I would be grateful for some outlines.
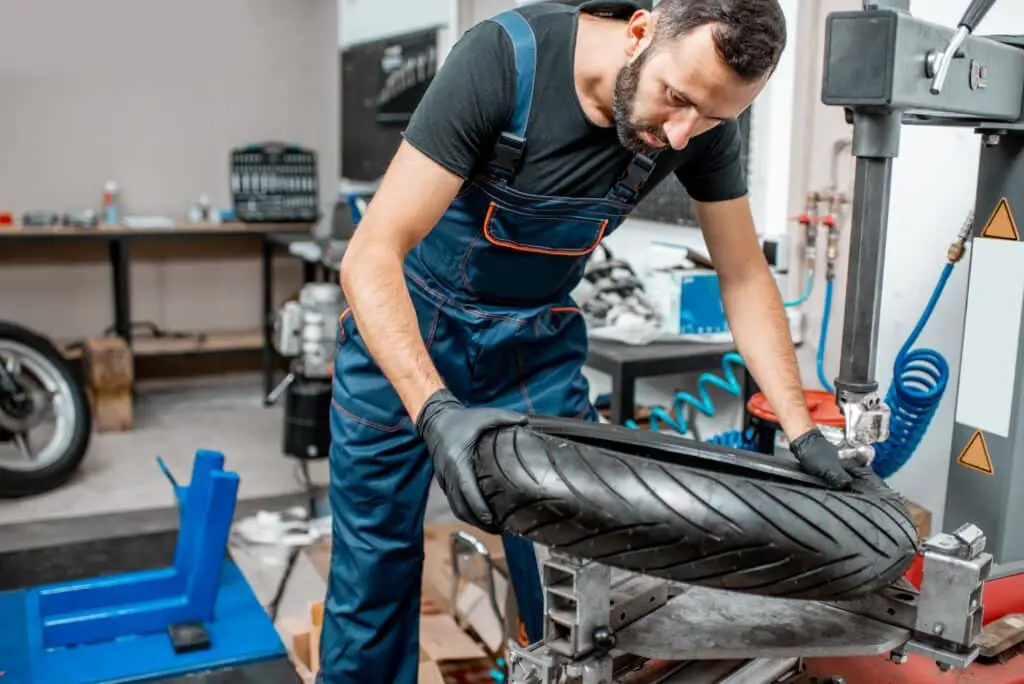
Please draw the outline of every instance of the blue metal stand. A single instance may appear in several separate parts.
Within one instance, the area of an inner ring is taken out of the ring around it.
[[[174,487],[181,518],[173,565],[165,568],[54,584],[22,591],[0,593],[0,667],[4,683],[86,684],[116,682],[143,682],[287,655],[272,623],[235,564],[227,556],[227,543],[235,508],[239,479],[238,474],[224,471],[223,453],[201,450],[196,453],[190,486],[179,487],[161,462]],[[204,634],[201,645],[177,649],[169,631],[183,625]]]

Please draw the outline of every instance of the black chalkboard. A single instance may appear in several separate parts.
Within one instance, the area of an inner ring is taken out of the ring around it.
[[[437,67],[438,28],[431,28],[349,46],[341,52],[341,134],[340,175],[345,178],[372,182],[382,176],[401,141],[401,132],[432,79]]]

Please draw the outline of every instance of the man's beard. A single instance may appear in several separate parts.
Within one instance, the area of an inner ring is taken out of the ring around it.
[[[641,132],[649,134],[666,146],[669,144],[660,128],[633,122],[633,110],[642,69],[649,55],[650,46],[632,63],[625,65],[617,76],[614,97],[614,116],[617,133],[622,144],[632,151],[652,156],[663,148],[653,146],[640,136]]]

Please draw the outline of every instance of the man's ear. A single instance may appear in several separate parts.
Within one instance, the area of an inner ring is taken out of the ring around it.
[[[654,18],[650,11],[642,10],[637,10],[631,17],[627,25],[627,32],[630,39],[626,49],[627,56],[634,57],[638,52],[647,47],[653,38],[654,26]]]

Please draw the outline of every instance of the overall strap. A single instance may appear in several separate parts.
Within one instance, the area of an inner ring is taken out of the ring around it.
[[[533,99],[537,49],[535,37],[532,28],[523,16],[515,10],[509,10],[490,19],[502,27],[511,40],[514,50],[516,70],[516,85],[514,109],[508,127],[500,136],[495,146],[493,158],[489,165],[490,172],[508,182],[514,177],[526,146],[526,132]]]
[[[655,167],[655,160],[641,153],[637,153],[610,192],[611,197],[629,204],[636,202],[642,187]]]

